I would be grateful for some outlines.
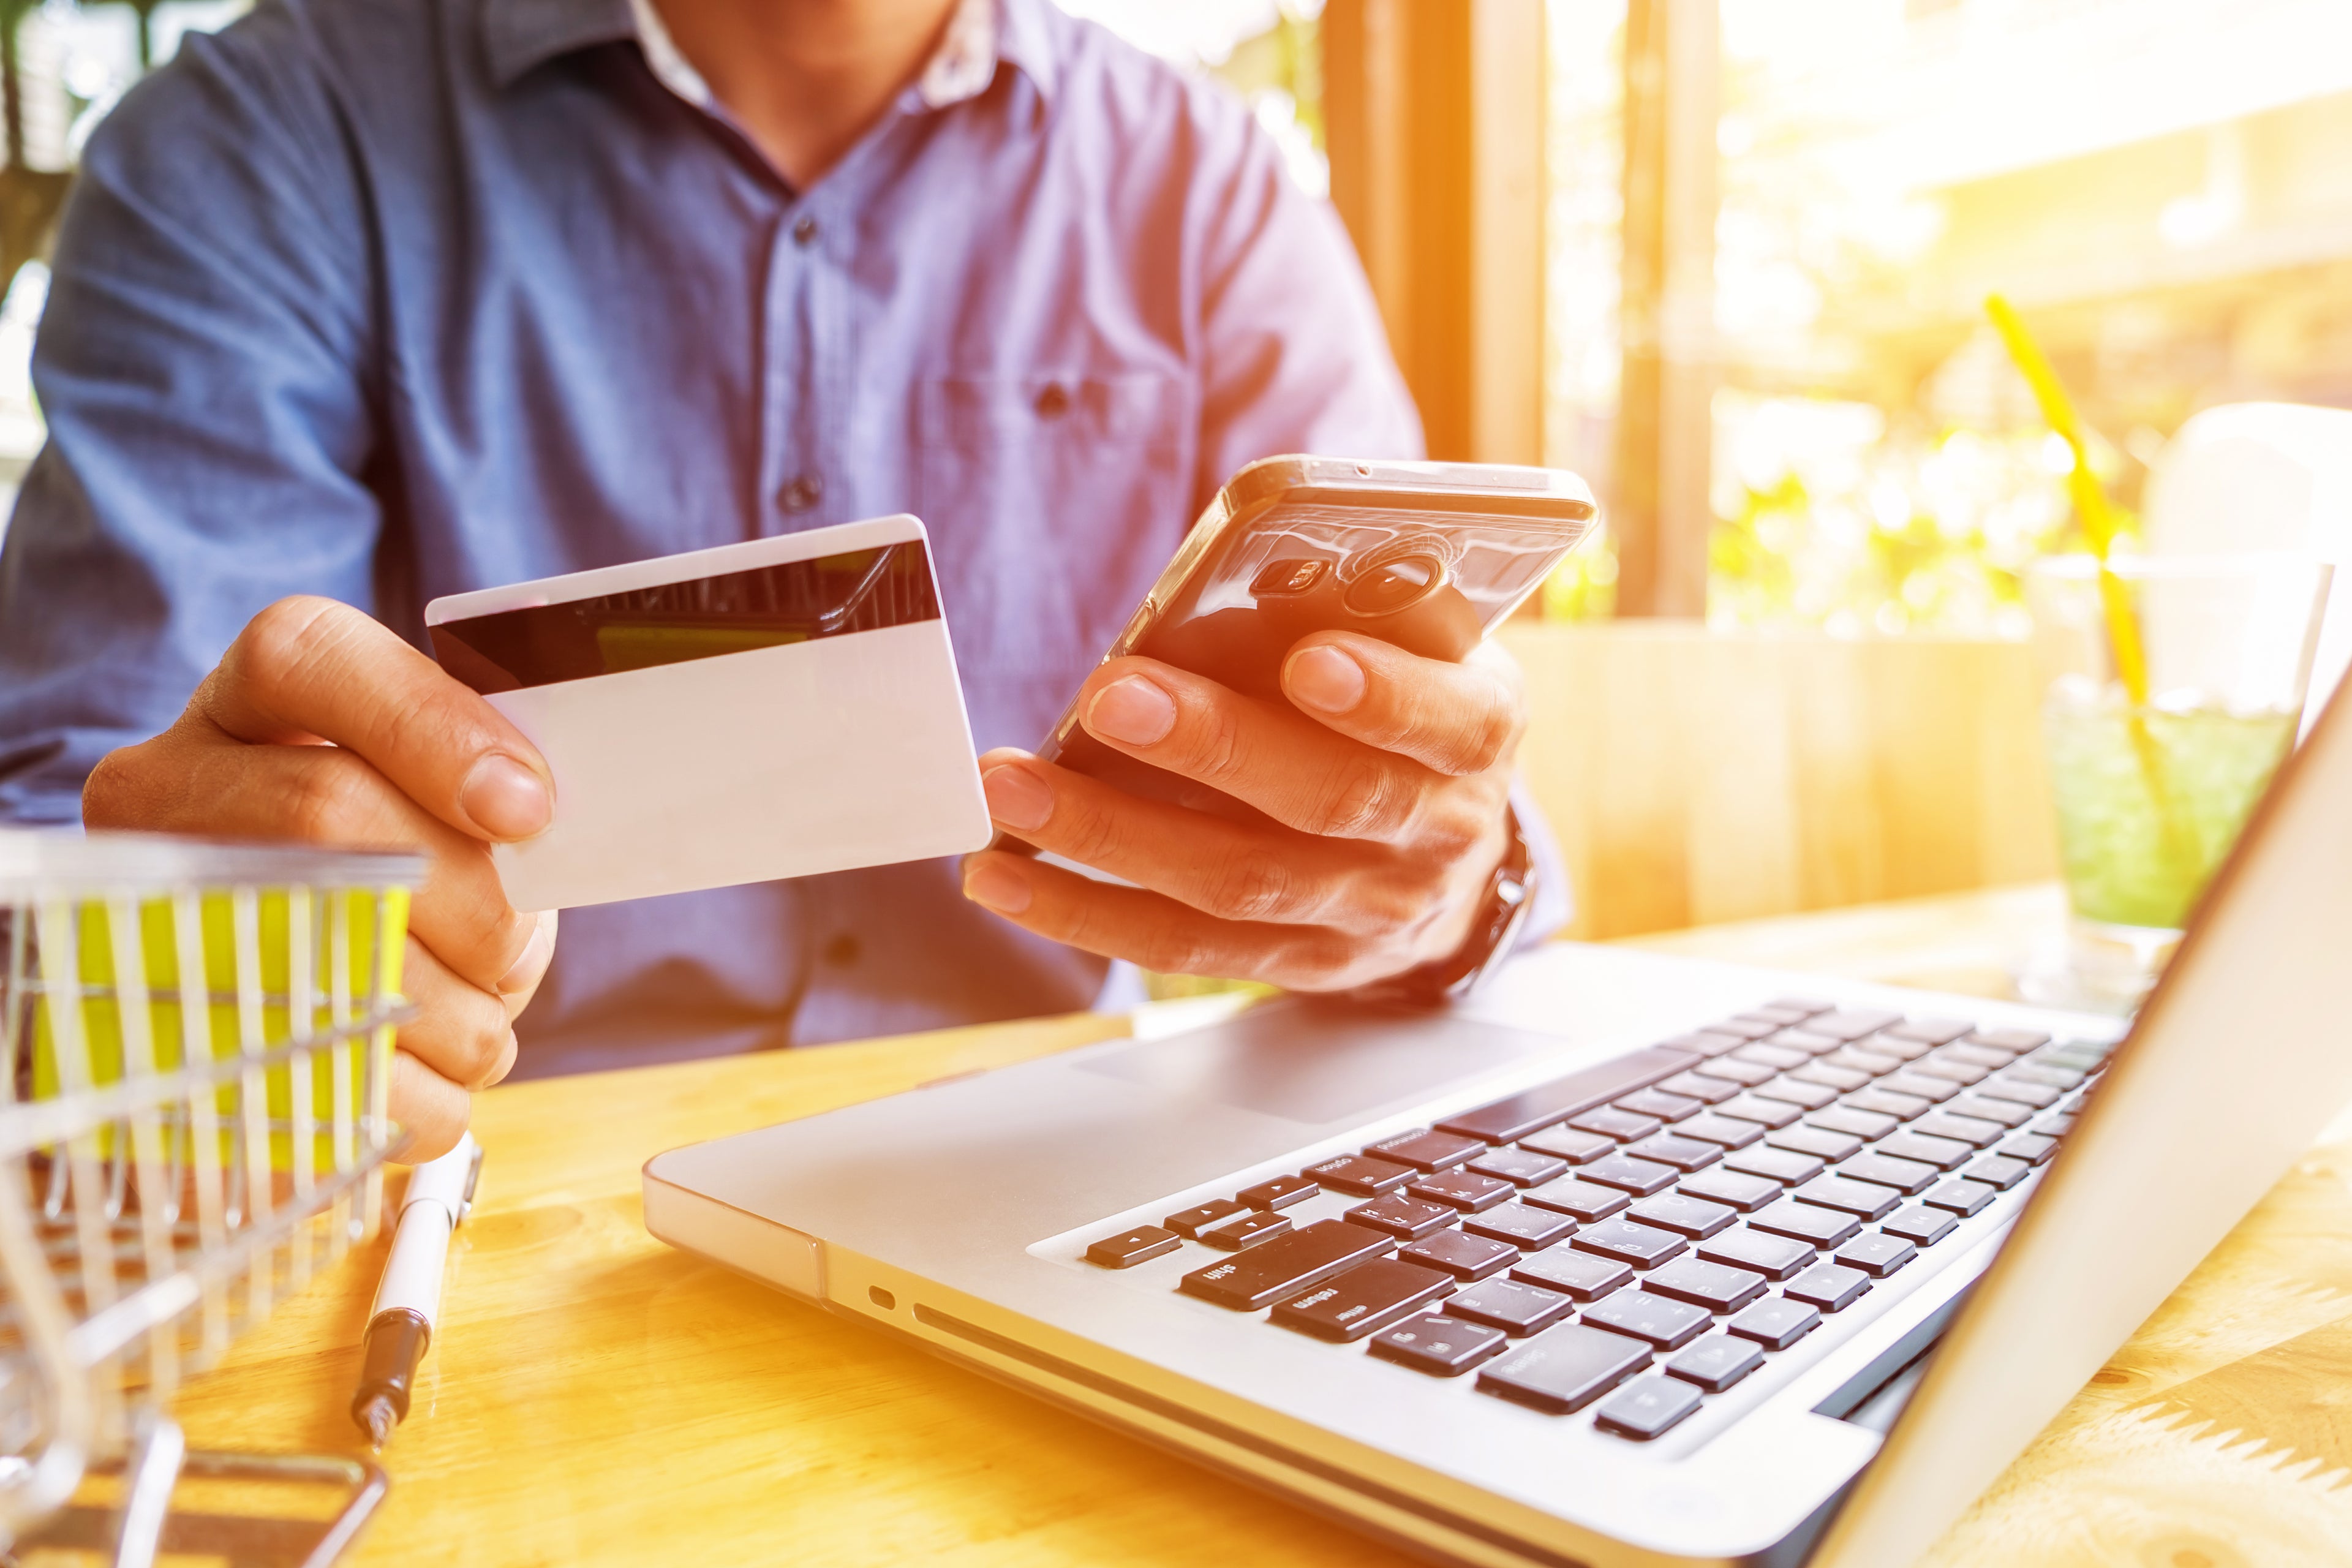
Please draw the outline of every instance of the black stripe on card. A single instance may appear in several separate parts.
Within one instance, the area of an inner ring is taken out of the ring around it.
[[[940,618],[927,552],[921,541],[911,541],[730,574],[442,623],[429,628],[436,658],[449,673],[485,695]]]

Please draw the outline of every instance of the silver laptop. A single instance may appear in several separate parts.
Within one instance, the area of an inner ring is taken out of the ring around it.
[[[2285,769],[2129,1037],[2112,1020],[1566,943],[1528,955],[1474,1002],[1438,1016],[1284,1000],[1192,1035],[1108,1044],[660,1155],[645,1171],[646,1223],[662,1239],[1314,1507],[1423,1554],[1479,1564],[1815,1563],[1887,1568],[1927,1549],[2272,1184],[2352,1092],[2352,699],[2339,697]]]

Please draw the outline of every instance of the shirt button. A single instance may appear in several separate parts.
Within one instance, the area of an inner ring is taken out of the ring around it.
[[[1040,391],[1034,401],[1034,411],[1041,416],[1047,418],[1056,417],[1067,411],[1071,403],[1070,395],[1060,383],[1051,383]]]
[[[814,243],[818,232],[818,224],[813,216],[803,215],[794,222],[791,232],[794,243],[802,248],[806,248]]]
[[[801,475],[793,478],[782,486],[779,495],[779,501],[785,510],[796,513],[805,511],[815,506],[823,497],[823,484],[817,475]]]

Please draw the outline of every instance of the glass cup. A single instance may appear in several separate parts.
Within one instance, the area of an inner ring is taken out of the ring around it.
[[[2109,564],[2133,606],[2148,671],[2148,700],[2134,705],[2117,676],[2096,562],[2085,555],[2038,561],[2027,573],[2038,662],[2047,683],[2042,721],[2072,918],[2065,957],[2021,975],[2021,988],[2032,1001],[2120,1012],[2136,1007],[2170,956],[2191,910],[2294,740],[2310,676],[2331,569],[2303,555],[2117,557]]]

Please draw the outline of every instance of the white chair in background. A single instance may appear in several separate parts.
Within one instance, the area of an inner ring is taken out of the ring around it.
[[[2200,413],[2184,424],[2151,468],[2142,509],[2146,547],[2154,554],[2222,554],[2244,552],[2308,551],[2335,565],[2335,580],[2323,624],[2305,710],[2305,730],[2352,663],[2352,411],[2281,403],[2221,405]]]

